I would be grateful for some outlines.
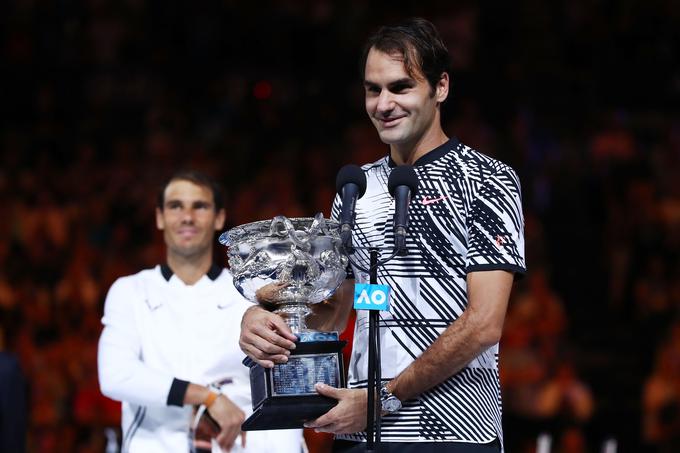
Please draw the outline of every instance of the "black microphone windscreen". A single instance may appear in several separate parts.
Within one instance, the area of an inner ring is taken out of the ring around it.
[[[367,185],[365,173],[358,165],[348,164],[341,168],[337,175],[336,182],[336,189],[338,194],[342,195],[342,191],[344,186],[349,183],[352,183],[357,185],[359,189],[359,193],[358,197],[361,198],[364,194],[366,190],[366,185]]]
[[[393,196],[395,196],[395,189],[399,186],[407,186],[410,190],[411,198],[417,193],[418,181],[417,175],[412,165],[401,165],[393,169],[388,179],[388,187],[389,193]]]

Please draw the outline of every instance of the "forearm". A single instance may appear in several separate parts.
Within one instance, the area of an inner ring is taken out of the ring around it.
[[[99,377],[101,389],[103,394],[115,400],[129,402],[142,405],[163,406],[181,406],[185,404],[201,404],[206,398],[210,390],[203,385],[192,383],[178,379],[169,374],[151,369],[138,359],[127,357],[125,353],[106,343],[106,337],[103,337],[99,350]]]
[[[167,404],[168,396],[174,380],[173,376],[150,368],[138,359],[130,357],[114,344],[108,342],[107,337],[103,335],[99,345],[98,361],[99,365],[99,380],[102,393],[115,400],[126,401],[137,404],[158,406]]]
[[[346,325],[352,306],[353,286],[353,280],[347,280],[340,285],[332,296],[327,300],[310,306],[312,311],[305,320],[308,327],[315,330],[326,331],[343,331]],[[249,311],[261,309],[261,310],[274,311],[277,307],[276,302],[271,302],[277,300],[275,295],[279,290],[281,285],[270,285],[270,288],[263,288],[258,291],[258,297],[259,305],[255,307],[251,307]]]
[[[307,324],[310,329],[327,332],[335,331],[340,332],[344,331],[348,321],[351,309],[351,305],[342,305],[331,300],[312,306],[313,313],[307,317]]]
[[[462,370],[466,365],[490,346],[482,341],[475,333],[473,323],[464,314],[448,328],[444,332],[423,354],[394,379],[390,382],[388,387],[390,391],[403,401],[413,398],[437,385]]]
[[[312,313],[307,319],[308,326],[313,329],[323,331],[337,331],[342,332],[346,327],[352,307],[354,284],[354,280],[346,280],[328,300],[312,306]]]
[[[443,332],[421,356],[417,359],[398,376],[389,383],[388,388],[402,401],[413,398],[439,384],[460,371],[470,362],[500,340],[513,278],[512,274],[504,271],[489,271],[468,273],[468,306],[461,316]]]
[[[186,389],[183,400],[183,404],[198,405],[202,404],[205,402],[212,390],[205,386],[193,383],[189,383]]]

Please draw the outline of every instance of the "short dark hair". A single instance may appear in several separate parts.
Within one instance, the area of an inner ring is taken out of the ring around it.
[[[397,25],[382,27],[368,39],[363,50],[362,63],[360,68],[362,81],[365,77],[365,66],[369,52],[372,48],[387,54],[401,54],[407,74],[412,77],[416,77],[418,72],[422,72],[434,91],[443,72],[450,73],[450,57],[447,49],[434,25],[430,22],[422,18],[411,18]]]
[[[213,195],[214,207],[216,212],[224,208],[224,196],[222,187],[211,177],[201,172],[194,170],[180,170],[172,176],[161,186],[157,196],[157,207],[162,211],[164,207],[164,193],[167,188],[172,182],[180,180],[188,181],[200,186],[209,188]]]

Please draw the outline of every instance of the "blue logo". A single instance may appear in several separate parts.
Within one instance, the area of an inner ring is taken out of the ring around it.
[[[390,289],[388,285],[366,284],[355,283],[354,298],[354,308],[361,310],[372,310],[389,311],[389,295]]]

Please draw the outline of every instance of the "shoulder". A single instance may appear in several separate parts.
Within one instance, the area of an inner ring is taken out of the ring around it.
[[[510,166],[503,162],[487,155],[480,151],[470,147],[464,144],[460,143],[456,150],[456,153],[458,157],[458,162],[465,168],[478,171],[481,175],[488,176],[505,172],[515,172]]]
[[[487,155],[460,142],[450,155],[449,164],[458,169],[457,173],[465,179],[484,184],[490,181],[499,179],[508,181],[511,185],[515,185],[519,186],[519,180],[515,171],[512,167],[501,161]]]
[[[132,297],[138,294],[146,292],[146,288],[159,285],[166,283],[160,271],[160,266],[149,269],[146,269],[131,275],[120,277],[112,284],[108,294],[107,299],[114,297]]]

